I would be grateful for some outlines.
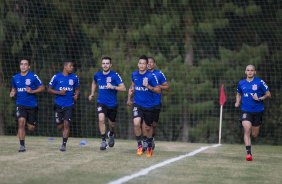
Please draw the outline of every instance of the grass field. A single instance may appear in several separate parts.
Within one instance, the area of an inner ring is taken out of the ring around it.
[[[116,140],[116,146],[103,152],[99,150],[100,139],[83,139],[88,141],[87,145],[81,147],[79,144],[82,139],[77,138],[70,138],[67,147],[67,151],[63,153],[58,150],[61,142],[60,138],[51,141],[46,137],[27,137],[26,142],[27,152],[23,153],[17,153],[18,141],[16,136],[0,136],[0,184],[9,183],[47,184],[65,183],[72,184],[77,183],[81,184],[88,183],[107,183],[138,172],[143,169],[162,162],[168,159],[191,152],[205,146],[212,146],[205,144],[197,144],[174,142],[156,142],[156,149],[152,158],[146,158],[145,154],[140,157],[135,155],[136,142],[132,140]],[[231,145],[223,144],[222,146],[214,148],[212,147],[191,157],[187,157],[183,159],[153,170],[147,175],[139,177],[129,181],[128,183],[151,183],[162,184],[171,183],[175,184],[180,183],[232,183],[236,184],[241,183],[248,183],[252,184],[265,183],[278,184],[282,183],[282,146],[253,145],[254,161],[250,162],[245,161],[244,145]]]

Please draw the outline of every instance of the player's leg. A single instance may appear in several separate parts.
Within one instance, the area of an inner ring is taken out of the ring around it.
[[[244,141],[246,148],[246,154],[247,152],[246,159],[247,161],[251,161],[252,160],[251,145],[251,137],[252,125],[250,121],[245,121],[247,120],[243,121],[242,120],[242,124],[244,129]]]
[[[65,107],[61,113],[60,112],[62,123],[63,121],[62,126],[63,124],[62,129],[62,144],[60,148],[60,151],[66,151],[66,145],[69,137],[70,129],[70,123],[72,122],[73,108],[74,107],[67,107],[66,109]]]
[[[19,152],[24,152],[26,151],[25,146],[25,134],[26,136],[25,127],[27,115],[27,111],[22,107],[18,106],[16,108],[16,114],[18,125],[18,136],[20,144]]]
[[[243,112],[241,116],[241,120],[244,131],[244,141],[246,149],[246,159],[247,161],[251,161],[252,160],[251,145],[251,137],[252,127],[253,117],[252,113],[248,112]]]
[[[154,118],[154,111],[149,109],[145,110],[144,111],[144,123],[142,124],[142,128],[143,134],[145,134],[147,138],[148,147],[146,151],[146,156],[148,157],[152,157],[153,152],[152,147],[152,143],[153,139],[152,134],[153,136],[153,126],[152,126]]]
[[[142,147],[142,132],[141,125],[143,114],[142,110],[138,106],[134,105],[133,107],[132,114],[133,119],[134,133],[136,138],[137,144],[137,155],[139,155],[139,156],[143,154]]]
[[[256,139],[258,137],[260,129],[260,127],[262,124],[262,120],[263,112],[257,112],[259,113],[254,113],[254,119],[252,123],[252,137]]]
[[[152,137],[153,137],[152,144],[152,148],[154,151],[155,145],[155,137],[157,133],[157,126],[159,119],[161,108],[162,107],[157,107],[154,112],[154,119],[152,125],[153,130]]]
[[[115,143],[114,137],[115,131],[116,122],[117,108],[110,108],[109,110],[108,108],[107,115],[109,122],[109,130],[108,134],[109,142],[108,140],[109,147],[113,147]]]
[[[105,117],[106,117],[105,115],[107,110],[105,106],[101,104],[97,104],[97,110],[98,118],[99,128],[100,134],[102,141],[101,140],[100,150],[106,150],[107,146],[106,139],[106,132]]]
[[[28,110],[27,125],[29,132],[34,132],[35,129],[37,125],[38,109],[37,107],[33,108],[32,108]]]

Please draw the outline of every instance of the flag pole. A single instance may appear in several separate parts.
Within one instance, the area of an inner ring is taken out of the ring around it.
[[[223,109],[223,105],[221,105],[220,108],[220,116],[219,129],[219,137],[218,144],[221,144],[221,138],[222,124],[222,117]]]

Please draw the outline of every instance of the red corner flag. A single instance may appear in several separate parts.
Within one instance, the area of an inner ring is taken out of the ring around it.
[[[226,102],[226,98],[224,90],[224,84],[222,84],[220,92],[220,104],[222,107],[225,103]]]

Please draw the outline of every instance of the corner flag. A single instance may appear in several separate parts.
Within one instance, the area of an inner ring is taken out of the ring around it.
[[[221,85],[220,94],[220,115],[219,130],[219,144],[221,144],[221,139],[222,123],[223,105],[225,104],[226,100],[226,98],[224,90],[224,84]]]
[[[224,84],[222,84],[220,92],[220,104],[222,107],[225,103],[226,102],[226,98],[224,90]]]

